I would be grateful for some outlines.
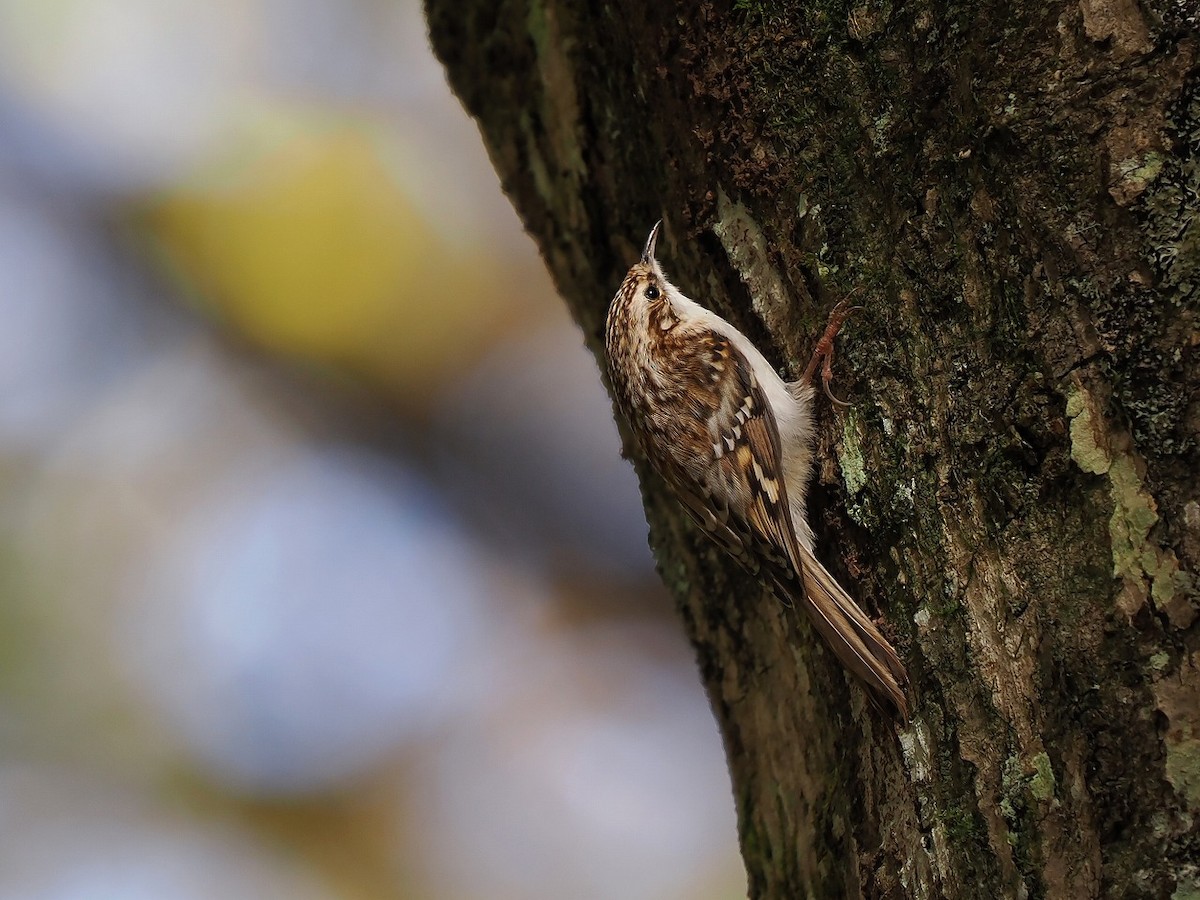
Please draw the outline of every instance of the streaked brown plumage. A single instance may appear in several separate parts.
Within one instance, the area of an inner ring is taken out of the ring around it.
[[[812,465],[813,424],[811,375],[818,357],[800,382],[784,383],[751,342],[728,322],[689,299],[668,282],[654,256],[658,225],[654,226],[641,259],[629,271],[611,305],[606,324],[606,349],[615,399],[650,462],[666,480],[691,517],[745,567],[765,578],[781,598],[804,608],[836,656],[870,688],[907,718],[904,666],[880,632],[813,555],[805,502]],[[837,329],[832,325],[826,343]]]

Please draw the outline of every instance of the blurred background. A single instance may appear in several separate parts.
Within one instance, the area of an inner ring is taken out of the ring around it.
[[[417,0],[0,0],[0,898],[456,898],[714,898],[744,896],[732,800],[717,730],[647,549],[640,503],[595,369],[429,49]]]

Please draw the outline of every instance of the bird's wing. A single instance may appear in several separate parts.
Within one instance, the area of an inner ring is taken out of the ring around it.
[[[691,516],[722,546],[754,571],[763,565],[783,600],[800,600],[817,629],[843,664],[906,716],[907,706],[902,686],[905,679],[904,668],[894,650],[836,581],[796,538],[782,470],[781,442],[775,417],[749,362],[731,341],[713,330],[699,335],[696,353],[707,364],[696,368],[692,410],[700,426],[684,441],[657,447],[660,466]]]

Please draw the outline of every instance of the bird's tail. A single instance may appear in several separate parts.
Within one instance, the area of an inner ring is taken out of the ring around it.
[[[879,699],[890,701],[904,720],[909,716],[904,687],[907,681],[906,671],[895,651],[871,621],[807,548],[797,542],[803,587],[800,597],[815,627],[844,666],[860,678]]]

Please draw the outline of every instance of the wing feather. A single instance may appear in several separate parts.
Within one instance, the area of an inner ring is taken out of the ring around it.
[[[821,564],[797,540],[783,477],[781,444],[777,423],[762,388],[746,358],[723,335],[710,331],[700,336],[700,358],[711,360],[707,371],[698,369],[692,397],[696,409],[707,410],[708,418],[696,420],[697,430],[692,440],[647,443],[657,452],[656,464],[670,481],[688,513],[716,542],[754,571],[763,562],[778,594],[785,600],[799,600],[818,631],[842,663],[907,718],[907,703],[903,688],[907,676],[897,655],[875,626]]]

